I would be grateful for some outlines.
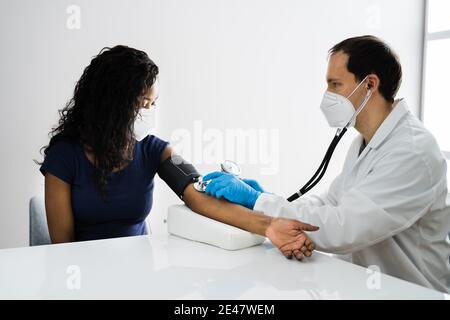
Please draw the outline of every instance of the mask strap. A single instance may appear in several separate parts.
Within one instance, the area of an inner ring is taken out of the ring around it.
[[[360,87],[363,82],[367,79],[368,75],[355,87],[355,89],[346,97],[347,99],[351,96],[352,96],[355,91]]]
[[[348,128],[349,126],[352,122],[362,110],[364,108],[372,94],[372,91],[369,89],[363,101],[354,113],[350,120],[348,122],[345,127]]]

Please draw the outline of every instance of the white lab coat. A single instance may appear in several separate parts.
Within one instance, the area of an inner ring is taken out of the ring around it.
[[[274,217],[279,216],[297,219],[320,227],[320,231],[308,233],[318,250],[336,254],[351,254],[352,262],[365,267],[374,265],[379,267],[381,272],[448,293],[450,286],[450,268],[449,264],[450,246],[448,235],[450,228],[450,206],[446,204],[447,189],[446,172],[446,162],[434,138],[418,119],[410,113],[404,100],[397,100],[392,110],[359,156],[359,151],[364,138],[359,135],[353,142],[349,150],[341,173],[331,184],[328,191],[319,196],[306,196],[290,203],[284,198],[273,194],[263,193],[256,202],[254,209]]]

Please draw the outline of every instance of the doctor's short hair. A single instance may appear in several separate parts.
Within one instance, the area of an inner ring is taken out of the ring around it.
[[[353,37],[342,41],[334,46],[329,51],[330,55],[341,51],[348,55],[347,70],[355,75],[357,81],[361,81],[369,74],[376,74],[380,80],[379,91],[382,96],[388,101],[393,102],[396,94],[400,86],[402,78],[402,68],[398,56],[389,46],[386,42],[372,35],[365,35],[363,36]]]

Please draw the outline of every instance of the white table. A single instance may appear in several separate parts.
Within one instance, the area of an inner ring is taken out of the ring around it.
[[[317,252],[306,262],[288,260],[267,241],[259,246],[237,251],[228,251],[208,245],[194,242],[173,236],[143,236],[24,248],[6,249],[0,250],[0,299],[444,299],[444,294],[382,274],[379,289],[369,289],[367,282],[370,275],[366,269]]]

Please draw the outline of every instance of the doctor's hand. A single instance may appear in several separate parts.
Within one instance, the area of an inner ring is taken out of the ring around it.
[[[257,190],[242,180],[228,173],[222,172],[213,172],[203,176],[203,181],[209,181],[205,191],[206,194],[219,198],[224,198],[231,202],[242,205],[252,210],[257,200],[262,191]],[[263,189],[256,183],[258,188],[261,190]]]
[[[313,241],[308,237],[304,231],[317,231],[319,227],[304,223],[296,220],[284,218],[273,218],[265,233],[266,235],[277,248],[284,254],[286,258],[291,259],[294,257],[298,260],[302,261],[304,257],[310,257],[315,247]]]
[[[248,185],[257,191],[261,192],[265,192],[261,185],[255,180],[251,179],[245,179],[245,178],[241,180],[243,181]]]

